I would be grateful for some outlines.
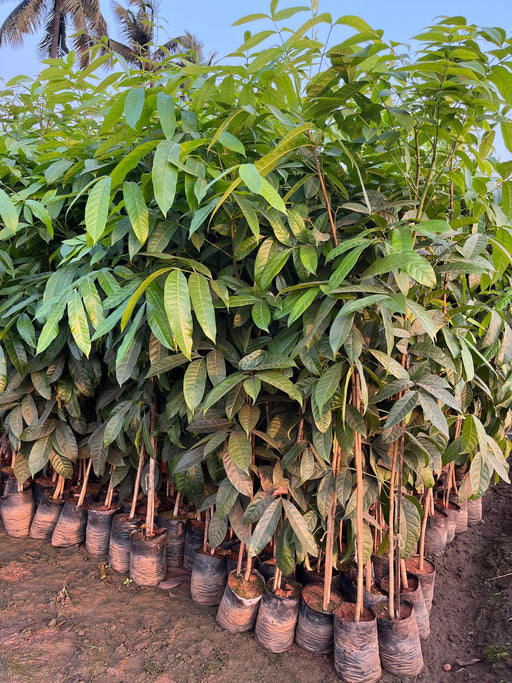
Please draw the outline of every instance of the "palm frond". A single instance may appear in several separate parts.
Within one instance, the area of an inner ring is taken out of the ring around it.
[[[4,44],[21,45],[24,35],[34,33],[39,29],[45,18],[44,8],[45,4],[45,0],[22,0],[6,18],[0,28],[0,45]]]

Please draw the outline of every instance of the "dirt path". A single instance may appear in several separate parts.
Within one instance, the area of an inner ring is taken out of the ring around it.
[[[0,683],[48,682],[57,683],[233,683],[250,683],[273,680],[327,683],[338,681],[329,657],[308,657],[294,645],[290,651],[279,656],[263,651],[249,634],[229,635],[214,622],[215,608],[200,608],[190,601],[188,581],[169,592],[156,588],[139,588],[86,555],[82,549],[56,549],[40,540],[8,538],[0,523]],[[424,645],[425,671],[416,679],[425,683],[472,681],[476,683],[512,683],[512,577],[488,580],[511,571],[512,548],[512,488],[501,484],[486,495],[484,502],[484,522],[458,537],[438,563],[437,583],[432,616],[432,636]],[[398,679],[384,675],[382,683],[396,683]],[[450,672],[442,671],[444,663],[453,666]],[[482,658],[485,647],[488,661]],[[476,658],[484,661],[470,664]]]

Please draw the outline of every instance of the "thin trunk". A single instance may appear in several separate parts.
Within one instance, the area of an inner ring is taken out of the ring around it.
[[[91,468],[92,464],[92,460],[90,459],[88,464],[84,478],[80,495],[79,499],[77,503],[77,507],[81,507],[83,505],[86,493],[87,486]]]
[[[63,0],[55,0],[53,9],[54,19],[52,27],[52,39],[50,47],[50,52],[49,57],[54,59],[58,56],[60,37],[60,29],[62,13]]]
[[[64,490],[65,480],[60,474],[58,478],[57,484],[54,491],[53,500],[57,500],[60,499]]]

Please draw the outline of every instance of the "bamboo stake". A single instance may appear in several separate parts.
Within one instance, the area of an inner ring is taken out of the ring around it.
[[[206,553],[208,550],[208,540],[209,518],[209,512],[208,508],[205,512],[205,521],[203,539],[203,551]]]
[[[181,501],[182,495],[179,491],[176,495],[175,503],[173,511],[173,516],[176,517],[179,515],[179,508]]]
[[[425,536],[427,522],[429,515],[430,506],[429,497],[433,489],[428,489],[424,496],[423,511],[423,515],[420,535],[418,552],[419,554],[419,571],[422,572],[424,567],[424,558]]]
[[[111,505],[112,505],[113,491],[113,476],[116,468],[115,464],[111,466],[111,471],[109,484],[106,496],[105,503],[106,507],[110,509]]]
[[[80,495],[79,499],[77,503],[77,507],[81,507],[83,505],[86,493],[87,486],[91,468],[92,464],[92,459],[89,460],[84,478]]]
[[[367,592],[370,592],[372,587],[373,582],[372,579],[372,570],[371,559],[369,558],[365,564],[365,587]]]
[[[146,537],[150,539],[153,535],[154,527],[155,497],[155,469],[157,453],[157,446],[156,439],[154,435],[154,430],[156,425],[157,409],[156,378],[154,376],[151,380],[152,390],[152,399],[150,411],[150,436],[153,449],[153,457],[150,457],[148,483],[148,496],[146,522]]]
[[[281,587],[282,575],[282,573],[280,569],[276,565],[273,584],[273,588],[274,594],[277,589]]]
[[[140,452],[138,465],[134,487],[131,507],[130,512],[129,519],[133,519],[135,517],[135,513],[137,502],[138,494],[140,486],[140,482],[145,458],[145,449],[144,444],[142,444]]]
[[[401,578],[402,588],[406,590],[408,589],[408,579],[406,567],[404,559],[401,559],[400,562]]]
[[[237,576],[240,576],[242,571],[242,563],[245,546],[246,545],[242,542],[241,541],[238,555],[237,568],[236,572]]]
[[[398,441],[393,442],[393,449],[391,473],[389,501],[389,528],[388,532],[389,538],[389,596],[388,601],[390,618],[393,619],[395,611],[394,605],[395,591],[395,577],[394,579],[395,567],[394,557],[395,553],[394,522],[394,503],[395,505],[394,495],[396,472],[396,466],[398,451]]]
[[[324,582],[323,603],[323,610],[327,611],[331,596],[331,589],[333,565],[333,556],[334,536],[335,518],[337,506],[337,500],[336,491],[334,491],[333,502],[327,518],[327,533],[325,555]],[[335,481],[338,469],[339,447],[335,441],[333,451],[332,470]],[[319,563],[321,554],[319,551]]]
[[[354,449],[356,472],[356,530],[357,538],[356,542],[357,564],[358,571],[357,578],[357,593],[355,621],[359,622],[363,607],[363,576],[364,568],[363,557],[364,553],[363,522],[363,471],[362,452],[361,435],[356,431],[354,434]],[[352,383],[352,402],[357,411],[360,412],[360,397],[359,376],[354,368],[354,373]]]

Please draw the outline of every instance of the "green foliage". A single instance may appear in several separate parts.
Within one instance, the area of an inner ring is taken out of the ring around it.
[[[321,547],[331,511],[352,522],[356,514],[353,443],[361,435],[364,460],[364,514],[371,518],[378,497],[386,508],[393,450],[403,444],[402,555],[414,550],[421,518],[413,500],[453,461],[467,469],[462,491],[466,497],[482,495],[493,474],[506,480],[512,389],[511,275],[512,165],[494,157],[493,142],[497,128],[509,144],[512,68],[509,42],[503,32],[465,24],[460,18],[444,20],[417,38],[413,48],[391,44],[359,18],[315,13],[295,31],[282,24],[304,8],[278,11],[274,1],[268,32],[247,33],[236,62],[213,66],[193,64],[170,56],[152,70],[116,70],[100,83],[94,72],[74,70],[68,60],[53,61],[36,82],[11,84],[2,94],[0,153],[0,413],[22,477],[51,466],[64,477],[72,477],[75,460],[91,457],[95,474],[101,478],[109,465],[134,467],[142,450],[165,463],[165,474],[198,510],[215,507],[208,534],[212,547],[221,542],[230,523],[255,556],[273,539],[278,566],[284,571]],[[350,28],[328,46],[308,35],[315,28]],[[363,526],[365,555],[371,553],[372,532],[367,517]],[[360,383],[361,405],[355,406],[352,391],[355,375]],[[157,416],[150,413],[155,387]]]

